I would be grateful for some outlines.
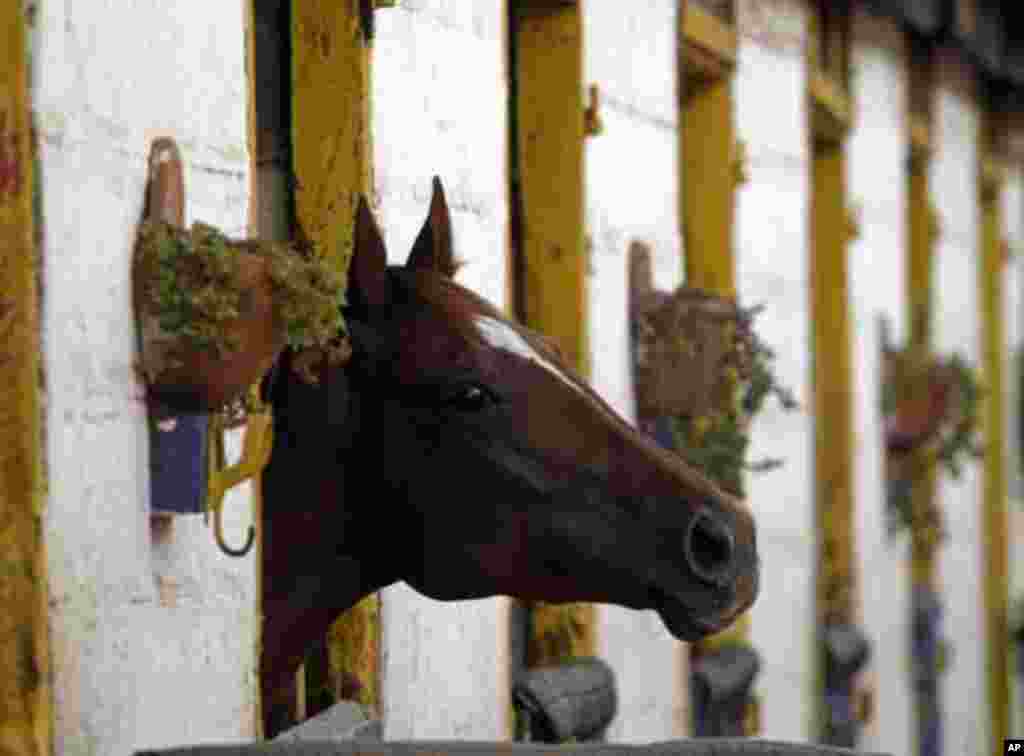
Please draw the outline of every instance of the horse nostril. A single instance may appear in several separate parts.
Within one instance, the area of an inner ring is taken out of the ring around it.
[[[699,579],[706,583],[718,586],[727,586],[733,575],[734,557],[734,538],[731,529],[712,516],[706,509],[697,512],[691,521],[687,530],[684,547],[684,551],[688,565]]]

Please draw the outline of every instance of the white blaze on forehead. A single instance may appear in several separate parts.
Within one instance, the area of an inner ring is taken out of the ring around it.
[[[535,362],[576,390],[582,392],[580,386],[558,366],[545,357],[525,340],[519,332],[508,324],[492,317],[483,316],[476,319],[476,324],[481,337],[492,347],[518,355],[530,361]]]

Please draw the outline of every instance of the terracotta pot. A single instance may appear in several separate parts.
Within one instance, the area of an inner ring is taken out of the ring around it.
[[[650,292],[635,299],[633,320],[636,333],[634,361],[634,373],[639,415],[646,417],[668,415],[701,416],[718,403],[715,398],[723,384],[723,368],[730,346],[725,339],[725,327],[737,318],[737,305],[730,300],[713,296],[698,290],[682,287],[673,293]]]
[[[142,295],[143,283],[137,250],[132,273],[134,308],[138,316],[141,367],[146,378],[150,397],[179,412],[198,412],[215,409],[240,396],[270,368],[285,342],[284,328],[274,321],[270,282],[264,257],[249,251],[255,243],[235,240],[227,245],[237,255],[239,279],[234,289],[242,293],[239,318],[225,325],[225,332],[237,340],[237,351],[218,356],[210,350],[197,350],[181,343],[178,337],[162,330],[156,317],[146,311]],[[185,187],[181,152],[173,139],[161,138],[154,141],[149,158],[149,173],[144,218],[165,223],[176,229],[184,229]]]
[[[943,425],[949,421],[951,389],[949,382],[940,375],[940,371],[933,369],[919,391],[898,401],[891,415],[885,417],[886,448],[892,452],[906,452],[918,447],[938,434]]]
[[[239,279],[236,286],[241,293],[239,318],[226,322],[223,333],[236,344],[236,348],[218,355],[211,349],[197,348],[185,343],[177,336],[163,331],[155,317],[142,314],[142,365],[148,379],[150,394],[174,410],[191,412],[214,409],[239,397],[268,371],[285,344],[285,330],[275,318],[266,257],[244,251],[245,241],[228,245],[237,252]]]

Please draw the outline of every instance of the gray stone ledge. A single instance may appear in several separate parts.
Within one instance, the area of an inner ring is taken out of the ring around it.
[[[220,745],[205,745],[137,752],[137,756],[439,756],[443,754],[462,756],[491,756],[495,754],[584,754],[588,756],[614,756],[618,754],[633,754],[643,756],[870,756],[861,752],[802,743],[791,743],[757,739],[704,738],[700,739],[681,739],[643,745],[610,744],[548,745],[496,742],[462,741],[385,741],[360,739],[345,741],[318,741],[314,740]]]

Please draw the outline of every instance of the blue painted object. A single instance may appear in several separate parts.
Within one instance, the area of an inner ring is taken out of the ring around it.
[[[153,514],[199,514],[203,512],[207,486],[207,436],[209,416],[205,413],[172,415],[159,420],[150,419],[150,450],[151,510]]]
[[[940,628],[943,611],[941,599],[930,587],[918,585],[914,587],[912,595],[913,618],[912,631],[913,677],[917,715],[918,756],[942,756],[942,715],[939,673]]]

